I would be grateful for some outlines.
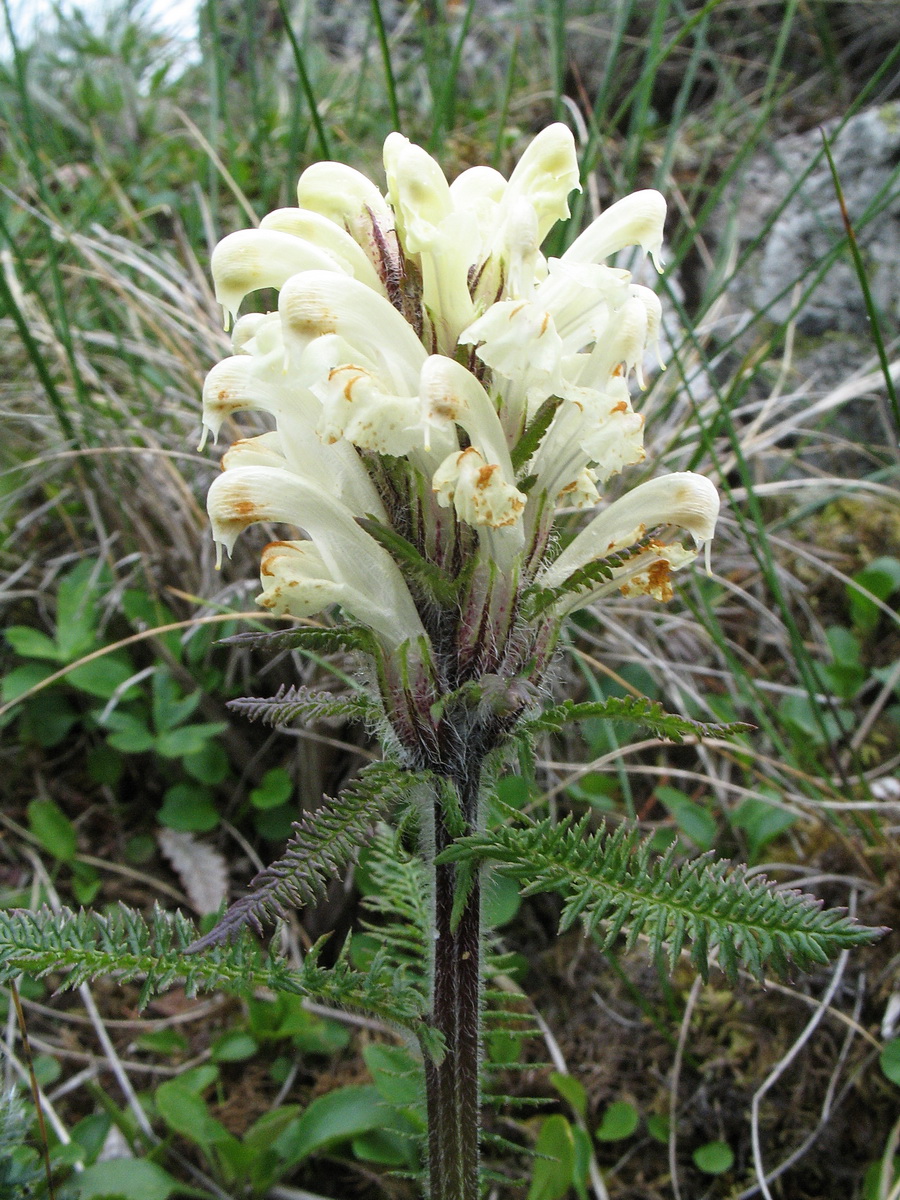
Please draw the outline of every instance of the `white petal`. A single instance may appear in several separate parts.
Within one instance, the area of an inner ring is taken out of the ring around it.
[[[518,525],[528,498],[506,481],[498,464],[487,463],[473,446],[465,450],[448,456],[435,473],[433,479],[433,489],[441,506],[448,507],[452,502],[459,518],[472,525],[487,526],[496,529]]]
[[[562,262],[597,263],[629,245],[637,245],[650,254],[657,268],[662,269],[658,258],[662,245],[666,208],[665,199],[658,191],[648,189],[634,193],[619,200],[598,217],[572,244],[562,256]]]
[[[563,345],[550,313],[536,304],[520,300],[505,300],[492,305],[485,314],[466,328],[459,339],[462,344],[478,344],[477,355],[486,365],[524,389],[529,396],[539,395],[541,400],[557,391],[561,384],[560,371]]]
[[[384,143],[383,158],[388,187],[388,195],[394,211],[401,241],[408,252],[416,254],[430,247],[437,227],[454,210],[448,183],[440,166],[426,151],[398,133],[390,133]]]
[[[286,346],[297,361],[313,339],[328,334],[337,334],[379,367],[386,386],[400,394],[417,392],[419,371],[427,355],[413,329],[387,300],[356,280],[322,271],[311,271],[293,277],[282,289],[278,300]]]
[[[434,355],[427,359],[420,376],[420,393],[425,410],[429,417],[458,425],[467,432],[471,444],[480,454],[484,462],[496,464],[500,467],[501,476],[508,485],[514,485],[514,474],[503,428],[491,398],[473,374],[456,361],[440,355]]]
[[[373,223],[378,227],[378,231],[383,237],[394,229],[394,219],[390,208],[374,183],[360,172],[344,164],[326,161],[313,164],[301,174],[297,187],[298,204],[301,208],[317,212],[348,232],[353,239],[368,253],[373,239]]]
[[[377,291],[384,291],[379,276],[363,249],[348,233],[326,217],[314,211],[298,208],[282,208],[269,213],[260,220],[260,228],[276,230],[309,242],[333,256],[346,272]]]
[[[321,488],[288,471],[248,465],[224,472],[214,480],[206,500],[215,539],[230,552],[239,534],[254,522],[281,522],[301,528],[311,536],[331,578],[360,594],[353,614],[394,643],[424,635],[424,631],[413,602],[399,569],[384,549],[357,524],[350,510]]]
[[[651,529],[660,525],[678,526],[688,531],[699,549],[713,537],[720,503],[718,494],[713,484],[703,476],[692,472],[679,472],[656,478],[640,485],[612,504],[590,522],[586,527],[539,577],[540,586],[555,587],[561,584],[575,571],[591,562],[633,545]]]
[[[211,272],[214,278],[216,299],[234,317],[244,297],[250,292],[266,287],[281,288],[290,277],[302,271],[315,270],[338,272],[343,279],[347,274],[337,259],[325,250],[278,230],[255,229],[239,231],[229,235],[216,246],[211,259]]]
[[[277,431],[272,431],[253,437],[239,439],[228,449],[222,459],[222,469],[227,470],[240,466],[262,466],[286,469],[290,466],[282,451],[281,439]]]
[[[379,385],[376,377],[362,366],[349,363],[333,368],[324,380],[312,386],[322,403],[322,414],[316,431],[325,443],[330,444],[343,437],[359,447],[387,455],[404,456],[424,444],[424,431],[421,402],[417,396],[400,396],[387,393]]]
[[[349,589],[332,578],[315,544],[310,541],[281,541],[270,543],[263,549],[260,566],[260,576],[264,591],[256,597],[256,603],[278,615],[308,617],[321,612],[333,603],[341,603],[347,596]]]
[[[510,178],[504,202],[512,203],[523,197],[533,206],[538,220],[538,244],[542,242],[551,228],[556,222],[569,216],[568,197],[573,190],[580,189],[577,155],[573,135],[565,125],[557,123],[545,128],[533,139],[520,158]]]

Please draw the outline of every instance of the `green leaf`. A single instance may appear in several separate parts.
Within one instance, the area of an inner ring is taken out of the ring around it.
[[[851,584],[847,588],[850,614],[853,625],[863,633],[871,633],[876,627],[881,616],[881,611],[866,592],[871,593],[877,600],[886,601],[900,586],[900,561],[892,557],[886,556],[875,559],[865,568],[853,575]]]
[[[708,810],[695,803],[684,793],[677,789],[664,785],[658,785],[655,791],[656,798],[664,805],[674,818],[679,830],[702,850],[709,850],[714,842],[718,829],[716,822]]]
[[[58,647],[46,634],[29,626],[10,626],[4,632],[4,637],[15,652],[23,657],[60,662]]]
[[[648,1132],[654,1140],[663,1144],[667,1144],[669,1140],[670,1128],[668,1117],[655,1113],[648,1115],[646,1123]]]
[[[363,691],[337,697],[329,692],[317,691],[301,686],[293,686],[286,689],[281,686],[275,696],[266,698],[243,698],[230,701],[227,707],[250,720],[259,720],[270,726],[287,725],[299,720],[310,722],[325,718],[339,717],[360,722],[375,720],[380,714],[379,706]]]
[[[170,1174],[156,1164],[145,1159],[129,1159],[112,1159],[92,1165],[79,1174],[73,1175],[72,1180],[77,1200],[108,1200],[113,1197],[117,1200],[166,1200],[179,1193],[179,1184]]]
[[[217,826],[220,818],[211,795],[206,788],[198,785],[177,784],[167,789],[163,804],[158,813],[158,821],[167,827],[181,831],[196,832],[207,832]]]
[[[743,830],[747,838],[750,857],[753,862],[757,861],[762,851],[767,845],[797,821],[796,815],[760,798],[749,797],[731,812],[729,819],[733,827]]]
[[[89,695],[102,699],[110,699],[134,673],[132,664],[124,654],[108,654],[76,667],[67,673],[66,682]],[[125,689],[122,695],[125,700],[135,693],[135,689]]]
[[[489,929],[499,928],[513,920],[522,904],[518,886],[509,876],[493,873],[487,879],[483,887],[482,914],[484,925]]]
[[[409,1137],[399,1134],[387,1129],[374,1129],[352,1139],[351,1148],[355,1157],[363,1161],[373,1162],[388,1167],[414,1166],[410,1161],[412,1148]]]
[[[527,1200],[562,1200],[573,1183],[576,1158],[574,1137],[571,1125],[562,1115],[554,1114],[543,1121],[535,1150],[538,1157],[535,1162]]]
[[[550,1074],[550,1082],[563,1098],[580,1117],[587,1118],[587,1096],[584,1086],[573,1076],[556,1072]]]
[[[4,675],[0,687],[0,694],[4,703],[11,703],[54,673],[55,668],[51,666],[43,666],[35,661],[14,669]]]
[[[227,722],[208,723],[187,725],[164,730],[156,739],[156,751],[164,757],[175,758],[198,755],[203,752],[209,741],[227,729]]]
[[[513,469],[516,474],[524,468],[539,447],[551,424],[561,403],[561,398],[550,395],[539,407],[511,451],[511,458]]]
[[[176,1078],[160,1085],[155,1092],[155,1102],[158,1113],[173,1132],[204,1148],[229,1139],[231,1136],[222,1124],[210,1115],[205,1101]]]
[[[274,1147],[287,1166],[292,1167],[312,1154],[384,1125],[387,1110],[376,1087],[366,1086],[348,1086],[333,1091],[312,1101],[297,1122],[275,1140]]]
[[[247,1060],[253,1056],[258,1049],[258,1044],[251,1036],[240,1030],[231,1030],[214,1040],[210,1049],[210,1056],[214,1062],[234,1062]]]
[[[43,693],[26,701],[20,728],[22,741],[33,741],[45,748],[56,746],[66,738],[72,728],[80,722],[81,716],[69,703],[63,695],[54,691]]]
[[[716,1140],[700,1147],[693,1152],[692,1159],[699,1170],[711,1175],[718,1175],[730,1170],[734,1162],[734,1153],[725,1141]]]
[[[116,709],[105,716],[104,727],[111,731],[105,738],[111,747],[126,754],[142,753],[151,750],[155,743],[154,735],[144,719],[134,713],[120,709]]]
[[[51,799],[37,799],[30,802],[27,809],[29,827],[41,846],[59,861],[70,862],[74,859],[77,847],[77,840],[75,828],[56,803]]]
[[[289,649],[320,655],[333,653],[358,651],[372,655],[378,654],[377,642],[369,627],[361,625],[343,624],[328,628],[303,626],[275,632],[238,634],[222,639],[219,644],[242,646],[265,649],[271,652]]]
[[[182,981],[188,997],[200,990],[224,990],[244,996],[260,988],[306,996],[333,1007],[351,1007],[406,1029],[418,1037],[429,1053],[440,1054],[441,1042],[423,1020],[424,1000],[420,989],[406,978],[405,972],[379,952],[369,959],[365,972],[355,971],[343,957],[327,969],[319,966],[320,943],[307,953],[301,967],[294,969],[281,960],[267,957],[252,936],[238,929],[228,944],[195,951],[198,929],[180,913],[169,914],[156,907],[147,920],[136,911],[121,905],[105,913],[64,909],[57,914],[44,907],[37,911],[0,909],[0,984],[22,975],[38,977],[51,971],[62,975],[59,988],[71,988],[102,975],[115,975],[119,981],[143,977],[140,1006],[156,993],[170,989],[176,981]],[[179,1083],[187,1088],[189,1077],[203,1079],[203,1087],[217,1077],[217,1067],[208,1064],[179,1076]],[[44,995],[42,984],[39,991],[30,993],[34,999]]]
[[[174,1029],[153,1030],[138,1037],[135,1042],[136,1046],[140,1049],[152,1053],[167,1056],[184,1054],[188,1049],[188,1042],[184,1035]]]
[[[128,589],[122,594],[122,610],[130,622],[139,629],[144,630],[175,623],[176,618],[172,610],[155,598],[140,590]],[[173,630],[168,633],[159,635],[159,640],[176,662],[181,660],[183,648],[178,630]]]
[[[896,1085],[900,1087],[900,1037],[895,1037],[886,1043],[881,1052],[879,1060],[882,1071],[886,1078]]]
[[[210,740],[205,742],[200,750],[195,753],[184,755],[182,759],[182,766],[191,777],[202,783],[212,786],[220,784],[228,776],[230,769],[230,762],[226,751],[219,742]]]
[[[250,892],[230,907],[217,926],[197,944],[203,946],[228,938],[245,922],[259,929],[263,922],[277,919],[290,909],[319,899],[327,885],[358,852],[368,839],[371,825],[384,809],[390,807],[424,777],[416,773],[404,771],[392,763],[385,761],[368,765],[339,796],[294,823],[292,836],[282,856],[254,878]]]
[[[72,865],[72,886],[74,895],[79,904],[85,906],[92,904],[101,890],[103,881],[96,868],[89,864],[75,861]]]
[[[108,589],[110,578],[108,569],[90,560],[83,560],[59,582],[57,593],[56,628],[56,640],[60,662],[71,662],[97,648],[98,596]]]
[[[623,1140],[633,1135],[639,1125],[639,1113],[633,1105],[624,1101],[618,1101],[608,1106],[595,1135],[599,1141],[608,1142]]]
[[[293,781],[290,775],[285,769],[276,767],[267,771],[257,787],[250,791],[250,801],[256,809],[268,809],[281,806],[291,798],[293,791]]]
[[[792,959],[801,967],[823,962],[847,946],[868,944],[884,931],[864,927],[837,911],[822,910],[820,902],[801,893],[780,891],[762,877],[704,855],[677,866],[672,845],[661,858],[653,859],[652,838],[641,838],[640,831],[623,823],[613,831],[589,832],[592,813],[577,823],[570,817],[555,824],[551,818],[519,828],[508,825],[457,840],[437,857],[437,863],[494,861],[523,882],[522,895],[558,891],[567,896],[560,925],[564,929],[580,918],[604,949],[609,949],[626,929],[628,950],[642,933],[647,935],[654,958],[665,950],[672,969],[686,943],[691,945],[691,961],[706,979],[711,947],[719,946],[719,965],[732,981],[741,962],[759,978],[765,964],[784,976]],[[509,811],[509,818],[523,821],[522,815]]]
[[[389,1104],[401,1108],[409,1106],[413,1107],[424,1102],[424,1076],[422,1062],[414,1058],[405,1048],[377,1043],[371,1043],[363,1049],[363,1056],[380,1096]]]
[[[751,726],[738,722],[725,724],[701,722],[666,712],[659,703],[646,697],[609,697],[604,700],[578,703],[568,700],[547,710],[524,724],[532,732],[558,732],[569,722],[590,719],[601,719],[633,722],[677,743],[682,743],[685,736],[731,738],[747,732]]]
[[[202,698],[202,693],[198,690],[184,697],[173,677],[167,670],[160,668],[153,674],[152,695],[152,708],[153,724],[158,734],[173,729],[187,720],[197,708]]]
[[[414,582],[431,595],[438,604],[449,605],[455,602],[459,593],[459,579],[450,576],[419,553],[415,547],[392,528],[373,518],[357,517],[357,523],[387,550],[406,578]]]

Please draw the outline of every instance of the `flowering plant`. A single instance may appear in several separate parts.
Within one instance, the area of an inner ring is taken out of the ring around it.
[[[278,311],[238,317],[233,330],[234,355],[212,368],[203,391],[203,424],[213,435],[240,409],[269,413],[272,431],[235,442],[209,492],[209,511],[220,554],[253,522],[287,524],[292,533],[262,550],[260,604],[275,614],[304,619],[336,607],[339,621],[287,635],[296,642],[353,647],[369,666],[368,697],[351,703],[296,688],[269,701],[242,702],[249,713],[276,722],[346,709],[375,721],[383,735],[386,763],[336,802],[299,822],[285,856],[259,877],[197,952],[312,895],[349,858],[377,816],[405,795],[416,814],[433,907],[420,1008],[406,1023],[420,1035],[427,1104],[429,1189],[433,1200],[474,1200],[479,1190],[479,1084],[482,988],[481,878],[489,862],[526,881],[526,891],[564,891],[566,924],[579,916],[610,945],[625,926],[676,958],[686,941],[701,972],[714,948],[725,970],[814,959],[866,935],[850,922],[701,860],[675,867],[671,854],[654,867],[648,847],[624,826],[611,837],[583,823],[487,825],[485,800],[512,746],[577,716],[630,716],[675,739],[704,730],[643,701],[540,708],[555,645],[565,615],[616,592],[671,598],[671,573],[691,563],[714,535],[720,498],[709,480],[691,471],[655,476],[607,505],[600,499],[610,477],[643,461],[643,417],[633,409],[630,382],[643,383],[643,359],[656,345],[661,306],[654,293],[605,260],[634,245],[660,260],[666,204],[658,191],[640,191],[611,206],[557,258],[545,258],[541,247],[579,181],[571,132],[557,123],[532,140],[509,179],[484,166],[464,170],[451,184],[428,153],[394,132],[383,146],[387,193],[346,165],[322,162],[307,168],[298,184],[298,206],[269,213],[257,228],[228,235],[211,261],[217,296],[232,318],[249,292],[278,288]]]

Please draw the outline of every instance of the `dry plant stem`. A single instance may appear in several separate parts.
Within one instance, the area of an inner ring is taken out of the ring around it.
[[[449,864],[434,867],[435,928],[433,953],[431,1022],[444,1036],[447,1053],[439,1064],[426,1055],[425,1075],[428,1124],[429,1200],[479,1200],[481,965],[481,940],[480,885],[474,881],[457,924],[452,921],[458,867]],[[477,828],[481,769],[479,764],[454,782],[468,833]],[[438,855],[453,840],[438,796],[435,801],[435,850]]]

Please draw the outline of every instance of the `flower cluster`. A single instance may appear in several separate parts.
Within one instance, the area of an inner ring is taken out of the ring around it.
[[[237,410],[265,410],[275,422],[273,431],[232,445],[208,496],[214,536],[227,550],[251,522],[286,523],[302,536],[272,543],[263,550],[260,604],[278,614],[308,617],[334,604],[374,633],[383,658],[383,695],[402,677],[404,689],[443,696],[471,680],[540,673],[562,615],[614,589],[670,597],[669,572],[691,561],[713,535],[719,503],[713,484],[690,471],[654,478],[597,512],[559,554],[551,534],[557,511],[595,507],[610,476],[643,459],[642,417],[631,407],[630,380],[643,384],[642,361],[656,342],[661,313],[657,295],[603,261],[624,247],[639,246],[658,262],[666,205],[658,191],[640,191],[611,206],[557,259],[540,251],[550,227],[569,214],[567,198],[579,182],[572,133],[557,123],[533,139],[508,180],[488,166],[464,170],[451,184],[427,152],[395,132],[384,143],[386,195],[362,174],[342,164],[322,161],[305,170],[298,183],[298,206],[268,213],[258,228],[231,234],[218,245],[211,261],[217,297],[233,318],[246,294],[261,288],[279,289],[277,312],[240,316],[233,329],[234,354],[212,369],[203,392],[203,424],[214,435]],[[407,728],[408,743],[436,734]]]

